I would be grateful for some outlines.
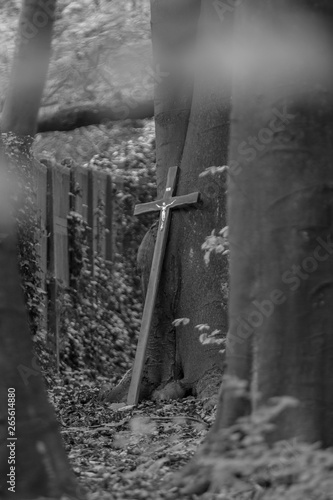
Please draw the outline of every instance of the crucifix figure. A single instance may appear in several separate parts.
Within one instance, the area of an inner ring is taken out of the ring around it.
[[[141,326],[130,386],[127,399],[127,404],[132,405],[137,404],[138,400],[144,365],[149,333],[151,326],[154,309],[166,245],[170,220],[170,210],[183,207],[197,203],[199,198],[198,192],[180,196],[173,196],[175,190],[179,168],[177,166],[169,168],[165,192],[163,198],[154,202],[145,203],[135,206],[134,215],[139,215],[151,212],[160,211],[160,216],[151,269],[145,302],[142,318]]]

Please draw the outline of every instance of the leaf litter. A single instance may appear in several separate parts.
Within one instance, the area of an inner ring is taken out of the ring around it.
[[[73,379],[65,384],[59,379],[57,383],[49,392],[49,397],[56,410],[62,436],[73,469],[80,483],[87,492],[87,500],[105,500],[136,499],[159,500],[176,499],[181,497],[178,488],[173,485],[173,475],[189,462],[214,420],[216,408],[204,409],[202,402],[192,397],[164,404],[148,401],[143,402],[136,406],[115,405],[97,400],[98,389],[106,379],[101,377],[95,382],[85,380],[80,377],[80,384],[74,383],[75,375],[71,374]]]

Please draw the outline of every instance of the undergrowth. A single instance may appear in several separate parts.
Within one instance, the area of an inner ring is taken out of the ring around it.
[[[155,217],[150,214],[139,218],[132,216],[135,204],[150,201],[156,197],[155,149],[153,124],[148,122],[136,141],[126,140],[115,145],[112,151],[96,154],[86,167],[111,171],[114,181],[113,188],[115,245],[113,262],[105,262],[98,252],[94,257],[94,270],[90,268],[88,256],[87,237],[89,229],[79,213],[72,211],[68,219],[70,248],[71,288],[59,287],[60,325],[60,372],[71,370],[83,371],[93,377],[100,375],[109,377],[112,381],[118,379],[130,366],[133,359],[142,310],[142,297],[139,277],[136,268],[136,255],[139,244]],[[39,255],[38,212],[36,200],[37,194],[32,165],[35,160],[30,152],[30,141],[23,141],[9,133],[3,136],[10,167],[17,177],[22,195],[17,209],[19,263],[23,289],[36,351],[48,385],[53,384],[52,365],[46,346],[46,332],[42,320],[45,292],[42,287]],[[101,232],[105,220],[97,215]]]
[[[114,259],[112,263],[104,260],[99,254],[95,255],[93,271],[89,265],[87,239],[89,228],[78,213],[72,211],[68,220],[71,245],[71,288],[65,290],[61,299],[61,370],[83,370],[92,377],[99,375],[108,376],[111,382],[116,381],[131,365],[133,360],[142,311],[142,296],[139,277],[136,267],[136,255],[139,244],[155,217],[148,215],[138,218],[133,216],[135,204],[150,201],[156,197],[154,133],[150,124],[137,141],[127,141],[118,146],[112,154],[102,153],[94,156],[87,167],[111,172],[113,180],[113,198],[115,242]],[[96,213],[100,226],[103,226],[103,217]],[[102,215],[104,207],[100,207]]]
[[[10,175],[14,177],[16,184],[16,194],[13,200],[15,210],[14,210],[17,228],[17,244],[19,267],[23,291],[29,315],[30,328],[34,337],[34,341],[38,343],[42,337],[42,327],[41,322],[45,297],[45,290],[42,289],[41,274],[39,255],[38,226],[38,219],[39,215],[36,202],[37,195],[37,191],[33,176],[33,164],[34,160],[30,150],[31,137],[19,137],[11,133],[1,135],[5,150],[7,161],[7,165]]]
[[[275,427],[274,421],[282,412],[287,411],[299,403],[293,398],[287,397],[273,398],[264,406],[255,411],[249,416],[242,418],[233,426],[221,432],[221,436],[216,436],[216,448],[217,456],[212,455],[202,462],[202,466],[210,468],[211,492],[219,492],[218,498],[222,500],[305,500],[331,500],[333,489],[333,458],[332,449],[321,449],[319,443],[310,444],[296,438],[280,441],[270,444],[266,437]],[[224,452],[219,454],[218,449],[222,442],[224,447]],[[212,499],[211,493],[207,493],[202,499]]]

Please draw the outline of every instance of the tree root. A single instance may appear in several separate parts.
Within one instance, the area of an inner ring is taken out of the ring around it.
[[[176,380],[160,386],[153,392],[151,398],[153,401],[160,402],[172,400],[176,400],[184,398],[188,394],[188,390],[181,380]]]
[[[132,375],[132,369],[129,369],[119,383],[115,386],[111,384],[104,384],[100,389],[98,396],[98,400],[105,401],[111,403],[121,403],[126,402]],[[152,387],[148,382],[143,379],[140,389],[140,400],[145,399],[149,399],[152,392]]]
[[[153,385],[143,378],[140,391],[140,400],[145,399],[150,399],[157,402],[161,402],[182,399],[187,396],[193,394],[203,401],[205,411],[212,408],[218,403],[218,392],[221,381],[222,374],[220,370],[213,369],[206,373],[197,383],[193,384],[188,383],[184,380],[176,380],[165,382],[156,388]],[[132,370],[130,368],[116,387],[111,384],[104,384],[101,388],[98,397],[99,400],[106,401],[112,403],[117,403],[126,402],[128,392],[131,380]]]
[[[220,368],[215,367],[205,373],[196,384],[194,393],[195,392],[199,400],[203,401],[203,405],[205,410],[209,410],[216,406],[218,402],[219,397],[218,395],[222,380],[222,376],[223,372]]]

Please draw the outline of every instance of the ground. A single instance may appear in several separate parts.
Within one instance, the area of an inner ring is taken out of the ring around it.
[[[99,376],[92,383],[84,374],[67,372],[49,389],[49,397],[56,410],[61,432],[70,461],[79,483],[87,493],[87,500],[269,500],[332,500],[333,482],[333,454],[331,449],[323,450],[316,444],[307,445],[296,440],[279,442],[272,446],[266,444],[263,434],[272,414],[289,404],[284,397],[273,406],[261,409],[256,415],[237,424],[225,432],[222,443],[213,432],[208,440],[203,441],[215,418],[216,407],[205,410],[202,403],[192,397],[165,403],[145,402],[135,407],[118,407],[98,400],[99,387],[108,379]],[[185,494],[185,491],[197,490],[197,494]],[[210,492],[202,492],[209,487]]]
[[[196,496],[183,496],[174,484],[177,473],[191,458],[214,420],[216,408],[205,410],[201,402],[192,397],[177,401],[171,401],[166,404],[161,404],[154,402],[144,402],[135,407],[116,408],[112,405],[98,400],[99,387],[107,379],[90,382],[84,375],[70,374],[60,378],[49,392],[50,400],[55,407],[66,449],[74,471],[79,481],[87,491],[89,500],[116,500],[125,499],[134,500],[145,499],[150,500],[187,498],[195,500]],[[218,496],[210,494],[199,498],[207,500],[218,498]]]

